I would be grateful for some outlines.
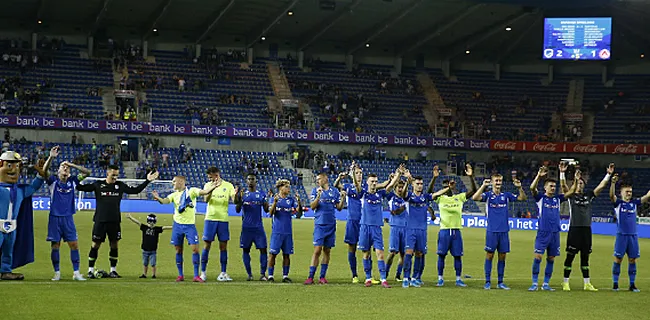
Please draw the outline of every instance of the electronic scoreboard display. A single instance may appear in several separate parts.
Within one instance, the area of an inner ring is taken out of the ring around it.
[[[543,59],[548,60],[610,60],[611,56],[611,33],[612,17],[601,17],[599,18],[545,18],[544,29],[544,36]]]

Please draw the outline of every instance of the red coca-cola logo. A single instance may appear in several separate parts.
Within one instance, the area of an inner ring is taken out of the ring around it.
[[[502,150],[516,150],[516,142],[506,141],[498,141],[494,143],[493,148],[493,149]]]
[[[582,145],[578,144],[573,147],[573,152],[590,153],[596,153],[598,145],[590,144],[592,145]]]
[[[614,149],[614,153],[637,153],[637,149],[638,147],[637,145],[627,144],[620,144],[622,145],[617,145]]]
[[[545,152],[555,152],[557,148],[557,144],[555,143],[535,143],[533,146],[532,150],[534,151]]]

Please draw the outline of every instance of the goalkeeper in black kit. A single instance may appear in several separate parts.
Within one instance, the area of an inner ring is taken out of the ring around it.
[[[158,172],[152,172],[147,175],[147,179],[141,184],[135,187],[131,187],[121,181],[117,181],[119,174],[119,166],[108,166],[106,179],[89,184],[78,185],[76,190],[86,192],[94,192],[96,200],[96,210],[93,219],[94,223],[92,233],[92,245],[89,254],[89,264],[88,279],[96,279],[94,267],[98,256],[98,250],[108,235],[110,247],[109,259],[110,261],[110,272],[108,276],[111,278],[121,278],[116,269],[118,258],[118,243],[121,238],[121,213],[120,208],[121,200],[124,194],[137,194],[142,192],[147,186],[151,182],[157,179],[159,174]]]

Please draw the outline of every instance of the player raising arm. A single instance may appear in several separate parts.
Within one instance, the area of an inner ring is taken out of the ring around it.
[[[93,218],[92,245],[89,254],[89,265],[88,278],[95,279],[94,268],[98,255],[99,248],[108,235],[110,246],[109,258],[111,269],[109,277],[114,278],[122,278],[116,271],[116,267],[118,260],[118,243],[121,238],[121,212],[120,207],[122,198],[124,194],[137,194],[143,191],[149,183],[157,179],[159,174],[157,171],[148,173],[147,178],[143,183],[133,188],[122,182],[117,180],[120,174],[118,166],[112,165],[107,168],[106,175],[106,179],[89,184],[79,185],[75,189],[86,192],[94,192],[96,200],[96,210]]]
[[[433,199],[439,205],[440,213],[440,228],[438,236],[438,281],[437,286],[444,286],[443,273],[444,275],[445,259],[447,254],[450,252],[454,259],[454,266],[456,273],[456,286],[461,287],[467,287],[461,278],[462,270],[462,257],[464,253],[462,235],[461,231],[462,227],[462,212],[463,204],[474,195],[477,189],[475,180],[473,174],[473,169],[470,164],[466,164],[465,173],[470,178],[471,184],[471,189],[463,193],[457,193],[456,184],[454,180],[447,180],[443,181],[443,187],[446,191],[438,196],[434,196]]]
[[[627,254],[628,258],[628,272],[630,285],[629,290],[635,292],[640,292],[635,283],[637,269],[636,264],[636,260],[640,257],[640,253],[637,230],[637,223],[636,221],[638,209],[643,203],[647,203],[650,199],[650,191],[640,198],[632,199],[632,185],[629,183],[622,182],[620,186],[620,199],[618,199],[615,193],[615,186],[619,179],[618,175],[614,174],[612,178],[609,193],[610,199],[614,206],[614,210],[617,221],[617,231],[614,252],[614,261],[612,270],[613,284],[613,291],[619,291],[619,280],[621,265],[623,257]]]
[[[242,221],[242,229],[240,237],[240,247],[243,251],[243,262],[248,275],[247,281],[253,281],[251,266],[250,250],[253,243],[260,252],[259,260],[260,262],[260,281],[266,281],[266,269],[268,264],[267,243],[266,235],[262,220],[262,210],[269,212],[269,206],[264,193],[257,190],[257,176],[250,172],[247,176],[247,180],[248,189],[239,191],[235,196],[236,210],[239,214],[243,207]]]
[[[601,191],[605,189],[614,171],[614,165],[612,162],[607,169],[607,174],[594,190],[585,192],[585,180],[576,175],[573,184],[577,184],[576,193],[568,198],[570,214],[570,221],[566,248],[567,256],[564,263],[564,280],[562,286],[564,291],[570,291],[569,279],[571,272],[572,263],[578,253],[580,253],[580,264],[584,281],[584,291],[599,291],[590,283],[589,257],[592,250],[592,232],[591,228],[592,220],[592,203]],[[559,167],[560,173],[560,183],[563,191],[568,193],[569,188],[566,182],[565,173],[568,167],[567,162],[561,162]]]
[[[508,204],[513,201],[526,201],[527,197],[523,189],[521,182],[517,179],[513,179],[513,184],[518,190],[518,195],[508,192],[502,192],[503,178],[501,174],[496,173],[492,175],[490,180],[486,179],[478,190],[471,198],[475,201],[486,202],[486,214],[488,221],[485,244],[486,258],[484,267],[485,275],[485,282],[484,289],[489,290],[491,287],[491,275],[495,250],[498,251],[498,261],[497,265],[498,273],[498,281],[497,288],[505,290],[511,289],[503,283],[505,270],[506,254],[510,252],[509,227],[509,219]],[[492,183],[492,191],[484,191]]]
[[[46,180],[51,198],[50,211],[48,225],[48,234],[47,239],[51,244],[51,258],[55,273],[51,281],[56,281],[60,280],[60,245],[62,240],[68,243],[74,273],[73,280],[80,281],[86,280],[79,271],[80,256],[78,246],[78,238],[73,216],[76,212],[75,195],[75,188],[91,171],[85,168],[66,161],[60,164],[56,175],[51,176]],[[75,168],[82,173],[78,175],[71,175],[70,168]],[[58,156],[58,149],[55,151],[51,151],[49,156],[54,157]]]
[[[289,180],[279,180],[276,184],[278,192],[274,197],[269,213],[273,218],[272,231],[270,243],[270,249],[268,267],[269,276],[268,281],[274,282],[274,270],[276,257],[281,249],[283,256],[283,277],[282,282],[287,283],[293,282],[288,276],[290,267],[290,255],[294,254],[294,249],[292,233],[292,217],[295,211],[296,218],[301,218],[303,210],[301,200],[297,192],[294,198],[290,197],[291,187]]]
[[[159,197],[157,192],[152,192],[153,198],[161,204],[174,204],[174,210],[171,240],[171,244],[175,246],[176,254],[176,263],[179,274],[177,278],[177,282],[184,281],[183,264],[183,241],[185,237],[192,250],[192,260],[194,268],[194,275],[193,282],[205,282],[199,275],[199,267],[200,259],[198,245],[199,241],[198,234],[195,224],[196,204],[196,199],[200,196],[204,196],[212,193],[217,186],[216,182],[209,182],[203,190],[196,188],[186,188],[186,178],[183,176],[175,176],[172,181],[175,191],[164,198]]]
[[[548,173],[548,167],[541,167],[531,185],[530,190],[536,201],[539,212],[538,224],[539,226],[535,242],[534,260],[532,270],[532,284],[528,291],[538,291],[538,279],[541,262],[544,252],[548,250],[547,255],[547,262],[542,290],[549,291],[555,291],[548,285],[553,272],[554,262],[555,257],[560,255],[560,203],[566,201],[566,197],[572,196],[577,186],[575,183],[566,195],[560,189],[560,194],[556,195],[557,182],[553,179],[546,179],[544,183],[544,194],[538,194],[537,187],[542,177],[546,177]]]

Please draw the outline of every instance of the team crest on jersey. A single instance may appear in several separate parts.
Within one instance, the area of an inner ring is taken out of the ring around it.
[[[71,183],[69,181],[66,183],[67,187],[70,187],[71,185]]]
[[[115,185],[115,189],[118,190],[119,189],[119,185]]]
[[[225,186],[222,190],[224,193],[226,190]]]

